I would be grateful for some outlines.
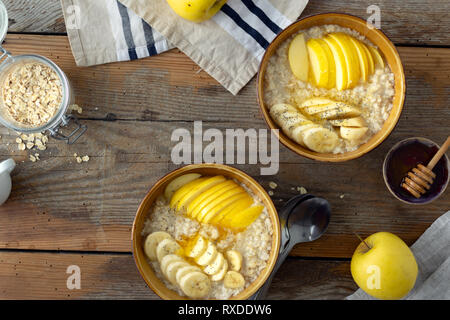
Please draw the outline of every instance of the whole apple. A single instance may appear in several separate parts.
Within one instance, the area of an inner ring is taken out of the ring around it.
[[[376,298],[386,300],[393,300],[400,299],[407,295],[414,286],[418,273],[418,268],[417,263],[413,254],[409,247],[397,236],[388,232],[378,232],[370,236],[360,243],[353,254],[351,262],[351,273],[354,280],[360,288],[370,295]]]
[[[187,20],[195,22],[201,22],[209,19],[215,15],[226,2],[228,0],[167,0],[170,7],[181,17]]]

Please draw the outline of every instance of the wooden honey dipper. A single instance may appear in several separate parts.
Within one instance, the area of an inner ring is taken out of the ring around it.
[[[422,164],[418,164],[417,167],[412,169],[404,179],[401,186],[415,197],[420,198],[422,194],[426,193],[430,188],[436,175],[432,170],[450,146],[450,135],[446,141],[441,147],[431,160],[426,167]]]

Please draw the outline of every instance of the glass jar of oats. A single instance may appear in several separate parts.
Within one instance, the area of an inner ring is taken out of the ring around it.
[[[88,128],[84,125],[80,124],[77,118],[71,114],[70,106],[74,103],[74,96],[69,80],[64,72],[53,62],[47,58],[33,54],[13,56],[0,46],[0,123],[14,131],[27,134],[48,132],[53,138],[65,141],[70,144],[74,143]],[[8,22],[6,8],[0,0],[0,38],[2,42],[6,34]],[[68,126],[72,122],[75,126],[74,130],[65,136],[61,131],[62,127]]]

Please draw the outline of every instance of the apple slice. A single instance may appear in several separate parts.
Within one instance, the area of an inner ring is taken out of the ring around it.
[[[344,90],[347,88],[348,80],[348,75],[346,62],[343,51],[339,45],[336,40],[328,36],[323,39],[327,44],[332,52],[335,64],[336,70],[336,88],[339,90]]]
[[[318,39],[309,39],[306,44],[308,50],[309,58],[311,69],[315,84],[320,87],[325,87],[328,85],[329,69],[329,64],[326,52],[325,51],[317,40]]]
[[[338,44],[342,50],[347,68],[348,79],[347,88],[352,88],[359,82],[360,74],[360,70],[359,63],[357,59],[356,54],[353,50],[353,47],[349,41],[347,35],[343,33],[332,33],[328,35],[328,36],[334,39]]]
[[[291,42],[288,52],[288,58],[290,65],[291,70],[296,78],[302,81],[306,82],[308,81],[309,67],[309,63],[308,54],[304,37],[303,33],[299,33]]]
[[[211,199],[207,199],[201,203],[192,211],[191,216],[191,217],[200,221],[201,220],[200,216],[202,211],[206,208],[211,208],[217,204],[217,201],[219,201],[225,197],[237,192],[241,192],[242,191],[240,186],[236,184],[235,184],[230,188],[227,187],[223,192],[221,192],[216,196]]]
[[[368,79],[369,75],[369,64],[366,52],[359,41],[354,38],[349,36],[349,39],[354,48],[354,50],[357,54],[359,61],[361,78],[365,83]]]
[[[245,191],[241,186],[237,185],[237,186],[227,191],[204,206],[194,214],[196,215],[193,217],[199,221],[202,221],[203,219],[210,211],[221,203],[225,201],[229,198],[232,197],[237,194],[245,193]]]
[[[179,211],[186,211],[187,206],[199,195],[205,191],[226,180],[223,176],[215,176],[209,178],[195,186],[187,193],[180,199],[175,208]]]
[[[368,130],[368,128],[366,127],[354,128],[356,127],[341,127],[340,129],[340,133],[342,138],[350,141],[356,141],[362,138],[364,135]]]
[[[248,196],[249,197],[244,197],[235,201],[234,203],[230,205],[215,216],[209,215],[206,216],[203,221],[205,223],[210,223],[215,225],[219,224],[221,220],[229,214],[233,214],[235,211],[239,212],[248,208],[254,201],[252,197]]]
[[[375,62],[374,62],[372,54],[371,55],[370,51],[365,43],[361,42],[360,43],[366,54],[366,56],[368,60],[369,75],[371,75],[374,73],[375,67]]]
[[[311,98],[306,100],[302,103],[300,107],[303,108],[311,106],[327,104],[334,103],[335,101],[325,98],[318,97],[316,98]]]
[[[229,215],[222,220],[221,223],[222,226],[231,229],[242,230],[246,228],[254,222],[259,216],[265,207],[261,205],[257,205],[240,212],[236,212],[232,215]]]
[[[203,207],[216,198],[225,192],[233,188],[237,187],[237,185],[233,180],[228,180],[221,183],[202,193],[193,200],[188,206],[186,210],[187,215],[191,217],[195,217],[194,213],[199,211],[198,207],[199,208]]]
[[[385,65],[384,60],[377,48],[370,46],[368,46],[368,48],[371,53],[375,63],[377,67],[379,67],[383,69],[385,68]]]
[[[164,194],[166,199],[170,201],[170,200],[175,192],[184,185],[194,180],[198,179],[201,175],[197,173],[189,173],[191,174],[186,174],[178,177],[174,179],[169,183],[165,189]]]
[[[177,190],[172,196],[169,204],[171,208],[175,208],[178,203],[180,200],[182,198],[192,189],[196,186],[209,178],[210,177],[201,177],[186,184]]]
[[[362,117],[356,117],[354,118],[340,119],[334,120],[330,120],[330,122],[333,126],[342,127],[364,127],[367,125]]]
[[[224,200],[211,209],[207,211],[200,221],[200,222],[204,223],[204,221],[209,220],[209,221],[212,219],[223,210],[234,203],[235,202],[246,197],[251,197],[245,192],[243,193],[239,193],[232,196]]]
[[[326,87],[326,88],[331,89],[335,87],[336,85],[336,63],[335,63],[333,54],[331,50],[325,41],[321,39],[317,39],[318,44],[319,43],[326,54],[328,62],[328,69],[329,73],[328,78],[328,83]]]

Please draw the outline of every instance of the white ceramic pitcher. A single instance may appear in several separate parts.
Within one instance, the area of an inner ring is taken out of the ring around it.
[[[11,191],[12,183],[10,175],[16,165],[15,161],[12,159],[8,159],[0,163],[0,205],[1,205],[7,200],[9,196]]]

